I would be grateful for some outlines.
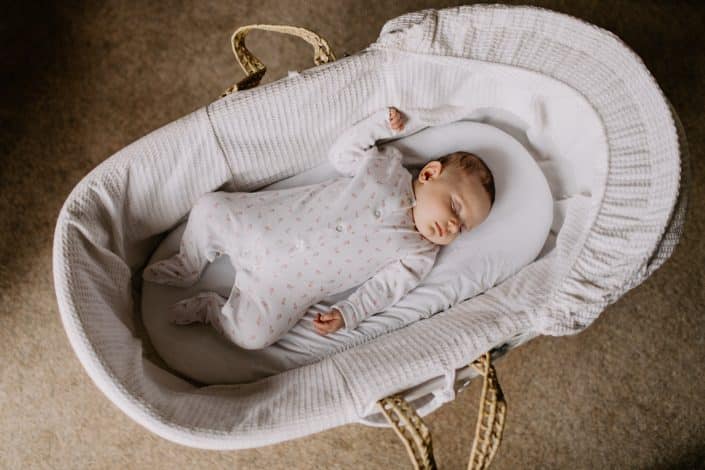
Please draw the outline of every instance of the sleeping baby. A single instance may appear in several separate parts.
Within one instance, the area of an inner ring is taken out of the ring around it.
[[[402,153],[389,145],[380,150],[374,143],[403,130],[405,118],[395,107],[378,112],[354,126],[335,142],[329,152],[330,162],[342,176],[320,183],[282,190],[241,193],[213,192],[200,197],[191,210],[178,254],[144,268],[143,278],[148,281],[184,288],[195,283],[208,263],[227,253],[236,272],[234,285],[227,299],[214,292],[204,292],[174,304],[169,313],[171,322],[178,324],[208,323],[235,344],[246,349],[260,349],[275,343],[305,315],[309,307],[327,296],[360,285],[349,297],[333,305],[327,313],[318,315],[313,322],[317,333],[324,335],[342,328],[350,331],[366,318],[392,306],[422,281],[432,269],[440,247],[452,243],[461,232],[471,230],[486,219],[494,200],[494,184],[492,174],[480,158],[470,153],[457,152],[427,163],[414,178],[402,164]]]

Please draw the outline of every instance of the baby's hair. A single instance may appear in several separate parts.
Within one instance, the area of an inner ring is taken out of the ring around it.
[[[494,203],[495,199],[495,190],[494,179],[492,173],[482,159],[473,153],[458,151],[439,158],[438,160],[444,168],[451,168],[464,171],[468,175],[477,174],[483,186],[490,198],[491,207]]]

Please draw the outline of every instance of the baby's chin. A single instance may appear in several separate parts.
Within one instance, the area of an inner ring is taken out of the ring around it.
[[[428,230],[424,231],[419,231],[420,234],[428,241],[437,245],[444,246],[450,244],[451,240],[443,240],[439,237],[433,232]],[[418,226],[417,229],[418,230]]]
[[[449,240],[445,240],[431,239],[431,241],[435,244],[442,246],[445,246],[450,244],[454,239]]]

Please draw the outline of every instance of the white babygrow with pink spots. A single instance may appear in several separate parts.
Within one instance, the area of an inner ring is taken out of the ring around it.
[[[277,341],[305,315],[309,306],[330,295],[361,285],[350,297],[332,306],[342,311],[346,329],[353,329],[366,318],[396,303],[431,271],[440,247],[425,239],[415,228],[411,209],[415,204],[411,174],[402,165],[399,151],[389,146],[380,151],[374,144],[377,139],[392,136],[385,109],[360,122],[340,137],[329,150],[330,162],[343,176],[322,183],[282,190],[251,193],[209,193],[200,198],[191,211],[178,254],[146,268],[143,275],[147,281],[184,286],[194,284],[209,261],[222,254],[228,255],[236,271],[235,283],[228,300],[211,291],[175,304],[171,320],[183,324],[198,321],[209,323],[233,342],[246,349],[261,349]]]

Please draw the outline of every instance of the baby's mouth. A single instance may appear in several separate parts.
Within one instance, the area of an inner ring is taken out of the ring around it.
[[[439,224],[436,222],[435,221],[435,225],[437,233],[442,237],[444,236],[444,232],[443,231]]]

